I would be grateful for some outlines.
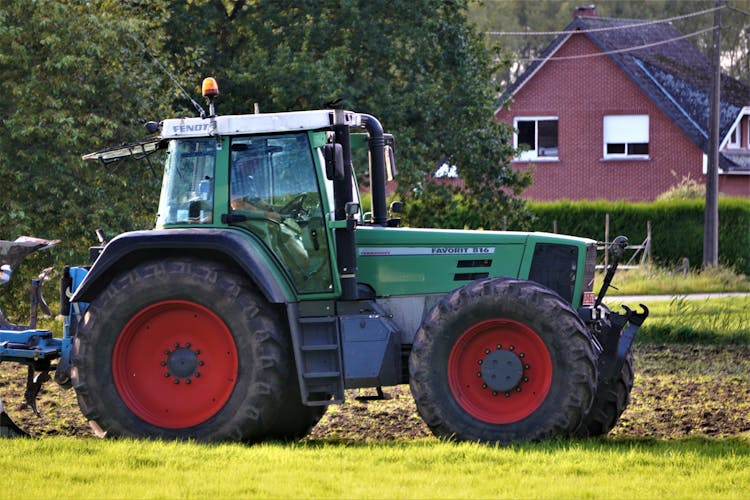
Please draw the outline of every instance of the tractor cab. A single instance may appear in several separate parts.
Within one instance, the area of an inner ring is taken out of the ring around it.
[[[329,243],[330,235],[325,225],[326,215],[331,212],[329,198],[323,195],[330,184],[322,175],[323,156],[322,148],[327,142],[326,133],[297,131],[282,134],[228,135],[217,140],[213,137],[177,138],[169,141],[157,221],[157,228],[188,226],[229,226],[254,235],[282,265],[299,293],[325,293],[333,290]]]

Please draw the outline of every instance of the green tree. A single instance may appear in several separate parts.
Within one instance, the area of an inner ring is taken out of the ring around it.
[[[111,235],[126,230],[151,226],[159,189],[145,165],[126,164],[115,169],[80,161],[81,154],[143,135],[142,121],[160,113],[160,104],[167,87],[143,51],[146,43],[159,51],[159,27],[151,19],[167,15],[155,2],[149,2],[150,13],[116,1],[50,0],[5,0],[0,7],[0,76],[5,93],[0,103],[0,175],[4,188],[0,209],[0,239],[13,239],[23,234],[60,240],[64,242],[25,267],[25,275],[14,278],[14,290],[25,289],[25,278],[43,264],[84,264],[88,258],[88,246],[96,242],[93,230],[100,226]],[[26,302],[25,293],[18,292],[16,302]]]
[[[496,95],[491,85],[492,61],[482,39],[466,22],[466,1],[417,0],[398,2],[379,0],[310,1],[288,4],[272,1],[195,0],[190,2],[173,1],[170,9],[168,50],[178,52],[186,47],[200,52],[206,64],[191,71],[216,74],[222,87],[221,113],[250,111],[256,102],[266,112],[320,108],[335,99],[341,99],[341,106],[375,115],[397,137],[399,169],[398,188],[402,197],[408,197],[410,208],[435,198],[457,196],[474,205],[482,216],[468,224],[497,229],[505,216],[520,226],[526,219],[526,211],[515,195],[529,180],[510,169],[509,129],[492,123]],[[441,157],[457,167],[464,184],[454,187],[432,179]],[[407,219],[411,225],[439,226],[447,219],[443,213],[407,209]]]

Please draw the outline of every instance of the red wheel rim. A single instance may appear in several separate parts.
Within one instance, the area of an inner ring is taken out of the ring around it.
[[[524,419],[538,409],[548,394],[552,379],[552,362],[545,343],[534,330],[516,321],[498,318],[477,323],[462,333],[452,347],[448,362],[448,379],[451,390],[458,404],[474,418],[492,424],[508,424]],[[499,359],[506,361],[514,368],[508,382],[501,386],[489,377],[489,361],[495,362]]]
[[[238,353],[232,334],[223,321],[210,310],[196,303],[176,300],[159,302],[143,309],[133,316],[120,333],[114,349],[112,363],[115,387],[128,408],[141,419],[153,425],[165,428],[185,428],[197,425],[211,418],[226,404],[236,384],[238,369]]]

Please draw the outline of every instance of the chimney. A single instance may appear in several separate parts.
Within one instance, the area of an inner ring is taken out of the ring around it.
[[[590,4],[590,5],[574,7],[571,12],[573,19],[580,17],[599,17],[599,14],[594,4]]]

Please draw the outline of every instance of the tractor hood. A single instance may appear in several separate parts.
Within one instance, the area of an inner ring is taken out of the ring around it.
[[[576,305],[582,291],[573,289],[577,277],[582,281],[584,272],[593,274],[595,251],[595,240],[545,233],[536,233],[390,228],[367,226],[356,229],[358,281],[369,285],[378,296],[417,295],[428,293],[445,293],[471,281],[489,277],[510,277],[540,281],[557,291]],[[556,276],[549,276],[549,270],[559,270]]]

